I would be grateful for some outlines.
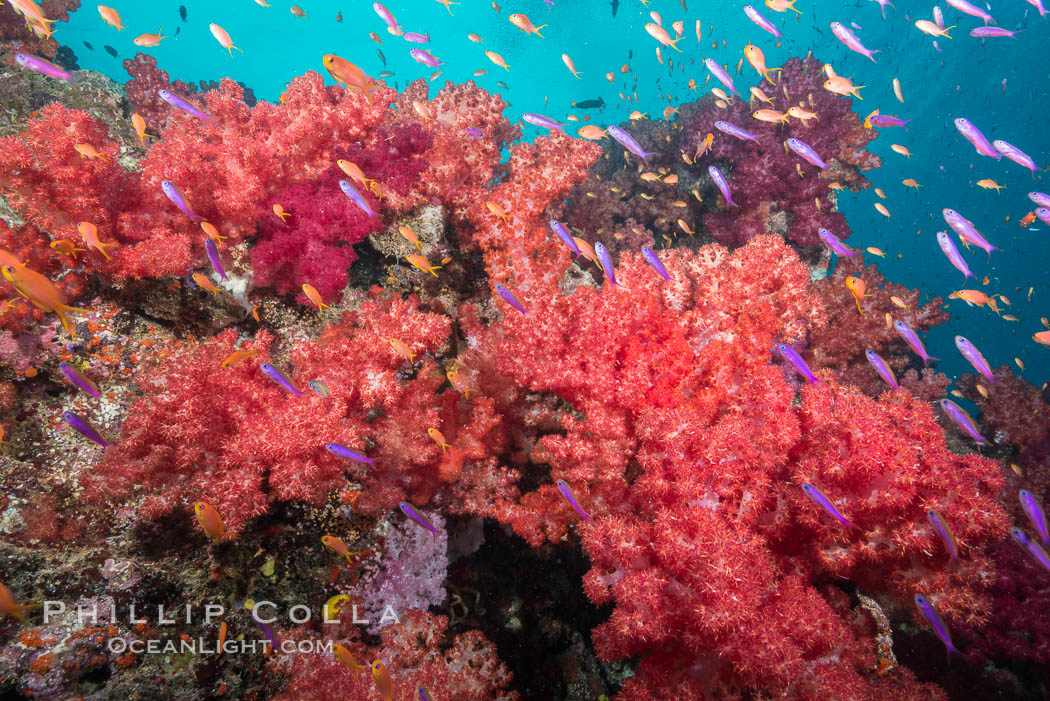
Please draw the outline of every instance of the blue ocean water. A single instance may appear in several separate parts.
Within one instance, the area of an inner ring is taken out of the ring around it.
[[[874,109],[912,120],[906,129],[887,129],[867,148],[883,158],[883,168],[865,174],[885,192],[890,220],[874,211],[875,193],[841,193],[839,204],[852,229],[851,246],[877,246],[888,253],[878,265],[888,279],[922,291],[924,299],[967,287],[1008,296],[1019,322],[1004,321],[987,308],[969,308],[960,301],[949,302],[951,322],[933,330],[926,341],[931,354],[944,359],[939,368],[952,378],[970,368],[954,349],[953,335],[964,334],[980,348],[994,368],[1020,357],[1027,369],[1022,375],[1037,386],[1050,379],[1050,349],[1034,344],[1032,333],[1044,330],[1039,317],[1050,316],[1050,230],[1040,221],[1024,230],[1017,221],[1033,208],[1025,193],[1050,190],[1049,174],[980,156],[957,132],[952,120],[966,116],[991,139],[1004,139],[1022,148],[1044,168],[1050,164],[1050,132],[1044,123],[1050,113],[1050,21],[1024,0],[996,0],[990,9],[1000,27],[1021,30],[1016,38],[974,39],[967,32],[983,22],[942,5],[953,38],[934,41],[913,26],[915,19],[932,19],[932,4],[888,6],[884,19],[877,2],[862,0],[847,4],[822,0],[797,0],[801,16],[756,6],[785,35],[781,44],[746,18],[741,5],[690,0],[655,0],[646,7],[640,0],[558,0],[549,8],[544,0],[507,1],[498,12],[491,0],[463,0],[449,9],[435,0],[384,3],[407,31],[430,32],[431,44],[410,44],[387,33],[371,2],[300,2],[308,18],[296,18],[285,1],[264,8],[251,0],[221,3],[186,0],[183,22],[179,2],[146,3],[109,0],[128,27],[119,33],[103,22],[94,5],[85,4],[55,36],[75,52],[81,68],[98,70],[121,82],[129,79],[120,62],[140,51],[151,53],[172,78],[195,82],[231,77],[250,86],[258,98],[275,101],[289,80],[311,69],[325,74],[320,56],[334,52],[375,75],[386,69],[395,74],[387,82],[400,88],[435,71],[410,59],[409,48],[426,48],[445,63],[433,92],[446,81],[474,81],[510,101],[509,119],[534,111],[558,119],[575,112],[571,103],[601,97],[607,106],[600,112],[591,110],[593,124],[619,123],[635,108],[659,119],[664,107],[700,98],[707,75],[701,59],[710,57],[734,69],[748,41],[761,47],[771,67],[808,52],[865,87],[853,107],[862,117]],[[979,282],[966,283],[938,250],[934,233],[947,228],[940,212],[953,207],[973,222],[993,244],[1003,249],[988,261],[982,251],[964,253]],[[657,61],[654,40],[643,30],[652,10],[660,13],[665,28],[680,20],[686,25],[679,52],[665,47],[663,57],[676,61],[673,70]],[[857,24],[855,31],[867,47],[878,50],[875,63],[846,49],[828,29],[831,21]],[[169,38],[150,50],[133,46],[134,36],[162,28]],[[212,21],[226,29],[242,52],[227,53],[209,33]],[[544,36],[527,36],[508,21],[510,13],[525,13]],[[745,64],[735,81],[743,94],[759,77]],[[498,51],[510,66],[509,72],[490,63],[483,51]],[[562,65],[561,53],[569,53],[581,75],[578,80]],[[975,183],[989,177],[1007,188],[998,194]],[[897,102],[890,85],[895,76],[902,82],[904,104]],[[906,145],[912,158],[891,152],[890,143]],[[917,192],[900,184],[911,177],[924,186]],[[639,102],[623,102],[617,95],[636,92]],[[702,21],[703,41],[696,41],[695,21]],[[467,40],[471,31],[484,38],[483,45]],[[687,88],[690,77],[701,87],[696,93]],[[119,53],[115,59],[102,49],[108,44]],[[379,45],[368,37],[372,31],[383,40]],[[619,73],[629,63],[631,75]],[[612,85],[604,76],[616,72]]]

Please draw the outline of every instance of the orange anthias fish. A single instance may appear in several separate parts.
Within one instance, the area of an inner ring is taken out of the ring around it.
[[[61,255],[68,255],[75,259],[76,259],[76,252],[82,252],[87,249],[76,248],[72,242],[66,239],[53,241],[50,245],[50,247]]]
[[[493,215],[498,217],[508,224],[509,222],[508,213],[502,206],[490,201],[486,203],[488,209]]]
[[[874,207],[879,213],[888,218],[890,218],[891,214],[887,208],[881,203],[875,203]]]
[[[299,6],[293,6],[289,8],[291,14],[297,18],[305,18],[309,20],[308,13]]]
[[[287,221],[287,217],[291,215],[291,212],[284,210],[283,206],[279,204],[275,204],[272,206],[272,210],[275,215],[283,221]]]
[[[122,24],[121,18],[118,12],[113,8],[102,5],[98,5],[98,11],[105,22],[119,31],[125,28]]]
[[[138,114],[135,113],[131,115],[131,119],[133,127],[140,140],[141,145],[145,148],[146,124],[145,119]]]
[[[396,353],[400,356],[407,359],[411,362],[414,361],[415,354],[413,354],[407,345],[398,339],[393,338],[389,339],[389,343]]]
[[[380,696],[381,701],[391,701],[393,694],[393,682],[387,669],[381,661],[376,660],[372,664],[371,670],[375,684]]]
[[[454,4],[458,5],[462,3],[458,2],[452,2],[452,0],[435,0],[444,5],[451,15],[453,14],[450,5]]]
[[[430,121],[431,115],[428,105],[417,100],[413,100],[413,110],[426,122]]]
[[[342,645],[335,643],[333,646],[333,653],[338,661],[345,667],[356,674],[358,671],[362,672],[366,672],[367,668],[358,664],[353,655]]]
[[[355,553],[351,552],[345,542],[341,539],[335,536],[326,534],[321,539],[324,546],[336,553],[345,557],[348,562],[353,562],[352,557]]]
[[[66,305],[60,293],[49,279],[25,266],[8,263],[4,265],[0,269],[5,279],[10,282],[19,294],[39,308],[46,312],[53,312],[58,315],[63,327],[71,336],[76,337],[76,332],[64,312],[73,311],[87,312],[86,309],[76,308]],[[5,260],[13,260],[13,256],[1,250]]]
[[[525,14],[517,13],[509,15],[509,21],[515,26],[527,34],[535,34],[540,37],[543,38],[539,31],[541,29],[547,26],[546,24],[535,27]]]
[[[509,66],[501,55],[495,52],[490,50],[486,50],[485,54],[489,59],[492,62],[496,65],[502,67],[509,72]]]
[[[1028,212],[1019,222],[1022,227],[1027,227],[1031,225],[1036,220],[1036,216],[1034,212]]]
[[[141,34],[132,41],[134,45],[142,47],[153,47],[158,46],[163,39],[168,38],[167,36],[162,35],[162,28],[160,28],[156,34],[148,33]]]
[[[10,615],[18,620],[23,624],[27,623],[22,613],[26,610],[39,604],[33,604],[27,605],[19,604],[12,593],[4,584],[0,583],[0,614]]]
[[[865,294],[866,286],[863,280],[854,276],[849,276],[845,282],[846,286],[856,300],[858,312],[863,315],[863,311],[861,308],[861,298],[872,295],[868,294]]]
[[[561,56],[562,60],[565,65],[570,71],[574,77],[578,79],[582,79],[581,74],[576,68],[572,59],[568,54],[563,53]]]
[[[967,303],[968,306],[983,306],[989,303],[990,299],[986,294],[978,290],[963,289],[954,292],[949,295],[949,299],[960,299]]]
[[[760,88],[756,87],[750,88],[750,93],[754,98],[769,104],[773,104],[773,100],[766,95]]]
[[[194,505],[194,511],[199,522],[207,537],[214,538],[217,543],[221,537],[227,535],[224,529],[224,525],[221,517],[215,509],[205,502],[196,502]]]
[[[98,158],[104,160],[108,160],[103,154],[99,153],[95,147],[90,144],[84,143],[78,143],[74,145],[74,150],[82,156],[83,158],[94,159]]]
[[[430,438],[436,443],[442,447],[443,452],[451,446],[446,440],[442,433],[437,429],[432,427],[427,429],[427,432]]]
[[[1005,189],[1005,186],[1001,186],[993,179],[982,179],[977,182],[978,186],[984,189],[995,189],[998,195],[1001,189]]]
[[[770,123],[779,123],[788,121],[788,115],[785,113],[777,111],[778,110],[764,108],[754,111],[751,115],[757,120]]]
[[[369,90],[377,87],[359,67],[333,54],[327,54],[322,57],[323,64],[335,81],[352,91],[364,91],[367,102],[371,103]]]
[[[776,12],[784,12],[789,9],[800,15],[803,13],[794,7],[795,0],[764,0],[767,7]]]
[[[111,258],[105,250],[106,247],[118,247],[120,244],[112,243],[102,243],[98,237],[98,231],[96,225],[90,222],[82,221],[77,223],[77,227],[86,245],[102,254],[108,261]]]
[[[787,112],[788,116],[798,119],[804,123],[808,123],[809,120],[818,118],[817,112],[810,111],[805,109],[800,106],[791,106]]]
[[[850,79],[845,77],[836,75],[835,77],[827,79],[823,84],[824,89],[835,94],[843,96],[852,95],[859,99],[863,100],[858,91],[866,86],[859,85],[855,86]]]
[[[913,179],[909,178],[902,180],[902,184],[908,187],[913,188],[917,190],[922,186]]]
[[[233,41],[226,30],[214,23],[210,23],[209,28],[212,34],[222,47],[228,50],[230,57],[232,57],[232,50],[236,49],[243,52],[243,50],[233,44]]]
[[[212,294],[216,294],[220,291],[209,278],[199,272],[191,274],[191,279],[201,288]]]
[[[770,83],[774,83],[770,75],[771,71],[780,71],[780,67],[774,68],[770,68],[766,66],[764,54],[761,49],[750,43],[745,46],[744,52],[745,57],[751,66]]]
[[[463,394],[464,399],[469,399],[469,393],[472,392],[478,394],[479,390],[469,385],[469,382],[457,371],[453,370],[447,372],[446,376],[453,388]]]
[[[318,306],[318,311],[320,312],[327,308],[330,308],[330,305],[325,304],[317,290],[311,285],[305,282],[302,286],[302,290],[310,302]]]
[[[596,141],[600,140],[606,136],[606,131],[597,125],[587,125],[578,129],[578,135],[583,138],[589,140]]]
[[[227,369],[240,363],[250,357],[256,357],[256,351],[252,349],[237,349],[221,362],[221,366],[223,369]]]
[[[421,271],[428,272],[437,277],[436,270],[441,268],[443,266],[434,266],[423,256],[419,254],[411,254],[406,257],[408,261],[412,265]]]
[[[712,145],[714,138],[713,133],[708,133],[700,143],[699,141],[694,157],[694,161],[699,159]]]
[[[374,181],[366,177],[361,169],[355,163],[343,159],[337,160],[337,166],[354,181],[367,187]]]
[[[214,225],[206,221],[201,221],[201,227],[208,237],[217,243],[225,239]]]
[[[399,226],[399,233],[407,240],[415,246],[417,250],[421,252],[421,242],[415,232],[410,228],[406,226]]]

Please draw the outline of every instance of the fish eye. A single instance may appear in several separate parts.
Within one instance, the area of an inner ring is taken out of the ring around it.
[[[920,603],[921,604],[926,604],[927,602],[924,596],[916,594],[915,598],[916,602]]]

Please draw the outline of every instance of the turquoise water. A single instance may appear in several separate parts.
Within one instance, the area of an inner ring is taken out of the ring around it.
[[[988,264],[983,252],[964,254],[977,278],[990,277],[986,288],[971,280],[965,287],[1006,294],[1020,323],[1004,322],[988,309],[950,302],[951,322],[932,331],[927,343],[931,354],[945,358],[939,369],[951,376],[970,368],[954,349],[952,335],[963,334],[977,344],[994,367],[1020,357],[1028,370],[1021,374],[1036,385],[1050,380],[1050,350],[1031,341],[1042,316],[1050,316],[1050,231],[1041,221],[1024,230],[1016,222],[1033,207],[1025,193],[1050,190],[1046,171],[1033,176],[1018,164],[981,157],[959,135],[951,120],[965,115],[991,139],[1003,139],[1020,147],[1044,167],[1050,164],[1050,130],[1046,129],[1050,75],[1050,20],[1022,0],[1000,0],[990,8],[1000,27],[1023,30],[1017,38],[973,39],[966,33],[983,23],[942,5],[953,39],[939,39],[940,53],[912,22],[931,18],[931,6],[887,8],[885,21],[876,2],[797,2],[802,17],[758,7],[786,35],[781,45],[747,19],[739,4],[695,2],[620,0],[615,18],[610,0],[575,2],[560,0],[550,8],[541,0],[505,3],[498,14],[488,0],[464,0],[449,13],[442,4],[429,0],[385,3],[407,31],[430,32],[430,45],[409,44],[388,34],[369,2],[300,2],[310,19],[297,19],[281,1],[265,9],[251,0],[223,3],[185,2],[187,21],[181,21],[178,2],[154,4],[111,1],[128,28],[118,33],[103,22],[94,5],[85,5],[55,37],[73,49],[81,67],[101,71],[123,83],[128,77],[120,62],[141,50],[152,54],[172,78],[193,82],[230,77],[248,84],[260,99],[276,100],[289,80],[310,69],[324,73],[320,56],[335,52],[374,75],[389,69],[398,88],[435,72],[409,58],[410,47],[426,48],[446,63],[436,84],[473,80],[511,102],[508,118],[535,111],[560,120],[572,112],[571,101],[602,97],[607,108],[591,117],[596,124],[620,123],[635,108],[657,117],[666,105],[691,101],[702,95],[707,74],[700,61],[708,56],[734,68],[748,41],[761,47],[771,67],[810,51],[865,88],[853,107],[862,117],[874,109],[913,120],[908,130],[888,129],[867,148],[883,158],[883,167],[866,175],[886,193],[891,220],[874,211],[875,193],[844,193],[838,200],[853,233],[848,243],[857,247],[878,246],[889,256],[878,264],[888,279],[943,297],[965,285],[938,249],[934,232],[947,228],[940,213],[945,206],[962,212],[1000,249]],[[663,57],[676,60],[673,71],[655,60],[656,42],[644,32],[650,9],[660,13],[665,27],[681,19],[686,25],[680,54],[665,48]],[[859,24],[856,33],[869,48],[879,50],[876,64],[842,46],[828,28],[830,21]],[[525,35],[507,20],[512,13],[526,13],[535,25],[547,24],[542,38]],[[230,57],[208,32],[211,21],[223,26],[242,50]],[[132,44],[134,36],[161,28],[170,36],[156,49],[140,49]],[[618,71],[627,62],[637,77],[638,103],[623,103],[616,94],[634,91],[633,78]],[[755,73],[745,64],[736,80],[741,92],[757,82]],[[487,61],[485,48],[500,53],[512,68],[507,72]],[[570,54],[583,78],[575,79],[560,61],[562,52]],[[975,186],[984,177],[1007,187],[1000,195]],[[901,80],[905,102],[899,105],[890,88],[893,76]],[[904,144],[912,152],[910,160],[891,151],[890,143]],[[900,183],[912,177],[924,186],[917,194]],[[703,22],[703,43],[696,42],[695,20]],[[477,32],[486,42],[474,45],[466,37]],[[383,38],[381,46],[368,38],[371,31]],[[102,50],[106,44],[117,50],[117,59]],[[699,85],[698,93],[688,90],[690,77]],[[604,75],[616,72],[613,85]]]

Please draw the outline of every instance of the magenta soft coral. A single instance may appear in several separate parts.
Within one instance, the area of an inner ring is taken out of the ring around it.
[[[401,622],[384,627],[379,645],[367,646],[361,642],[357,631],[346,623],[326,634],[332,642],[338,642],[350,651],[360,666],[367,667],[375,660],[383,662],[393,683],[392,701],[416,701],[421,698],[419,689],[424,686],[433,697],[477,701],[515,701],[517,693],[505,690],[512,680],[511,673],[498,657],[494,646],[479,630],[470,630],[454,636],[447,632],[448,621],[446,617],[416,610],[401,613]],[[365,699],[379,698],[372,676],[367,670],[352,672],[330,655],[289,654],[277,657],[268,663],[267,672],[288,678],[286,685],[275,701],[333,698]],[[278,637],[302,640],[313,637],[305,630],[280,632]]]

